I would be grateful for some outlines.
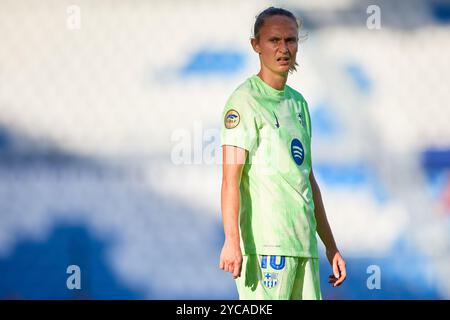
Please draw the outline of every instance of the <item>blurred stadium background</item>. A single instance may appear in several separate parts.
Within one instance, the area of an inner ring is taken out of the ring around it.
[[[313,163],[337,243],[348,263],[347,283],[334,289],[325,282],[331,271],[320,242],[322,287],[324,299],[450,299],[450,238],[450,1],[417,0],[247,1],[174,1],[0,0],[0,299],[237,299],[233,278],[217,267],[223,236],[220,209],[221,155],[219,135],[222,107],[235,87],[260,68],[249,43],[255,15],[270,5],[285,7],[303,18],[308,39],[301,44],[298,56],[299,70],[287,82],[302,93],[309,102],[313,126]],[[81,290],[69,290],[66,285],[68,265],[78,265],[81,270]],[[381,29],[372,30],[367,27],[368,5],[377,5],[381,11]],[[381,288],[371,290],[366,283],[377,266],[381,273]]]

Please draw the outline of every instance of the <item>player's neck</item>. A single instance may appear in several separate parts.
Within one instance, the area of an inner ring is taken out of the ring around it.
[[[258,76],[266,83],[273,88],[279,90],[283,90],[287,81],[287,79],[288,75],[282,75],[261,69],[259,73],[256,75]]]

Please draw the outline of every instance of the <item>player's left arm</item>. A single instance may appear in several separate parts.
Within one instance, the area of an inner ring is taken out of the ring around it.
[[[335,286],[339,286],[346,278],[346,264],[337,247],[329,224],[327,218],[321,195],[320,189],[314,176],[313,170],[311,169],[310,177],[309,177],[312,189],[315,208],[314,212],[317,225],[317,232],[325,246],[327,257],[333,269],[333,275],[329,276],[330,280],[328,281]]]

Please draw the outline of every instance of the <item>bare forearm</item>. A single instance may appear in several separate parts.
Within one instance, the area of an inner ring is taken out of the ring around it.
[[[238,219],[239,213],[240,199],[239,186],[234,182],[229,182],[226,180],[222,180],[221,200],[222,218],[225,236],[227,238],[237,240],[235,239],[239,239],[239,234]]]
[[[333,236],[332,231],[327,218],[320,190],[318,184],[313,177],[311,184],[313,192],[313,196],[315,207],[315,217],[317,225],[317,232],[325,246],[328,251],[337,251],[337,247]]]
[[[222,218],[225,236],[224,244],[220,256],[220,260],[219,267],[224,270],[232,273],[235,279],[241,275],[242,263],[242,253],[240,247],[239,222],[240,194],[240,184],[241,176],[247,153],[245,149],[233,146],[223,145],[223,170],[221,196],[221,204]]]

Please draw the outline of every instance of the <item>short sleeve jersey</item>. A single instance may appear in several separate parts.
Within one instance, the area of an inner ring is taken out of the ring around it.
[[[316,222],[314,214],[314,204],[309,176],[311,169],[311,122],[307,103],[301,94],[287,85],[281,90],[274,89],[255,74],[238,87],[227,100],[222,116],[221,144],[236,146],[247,150],[248,154],[241,177],[240,192],[239,227],[243,254],[281,255],[317,258]]]

